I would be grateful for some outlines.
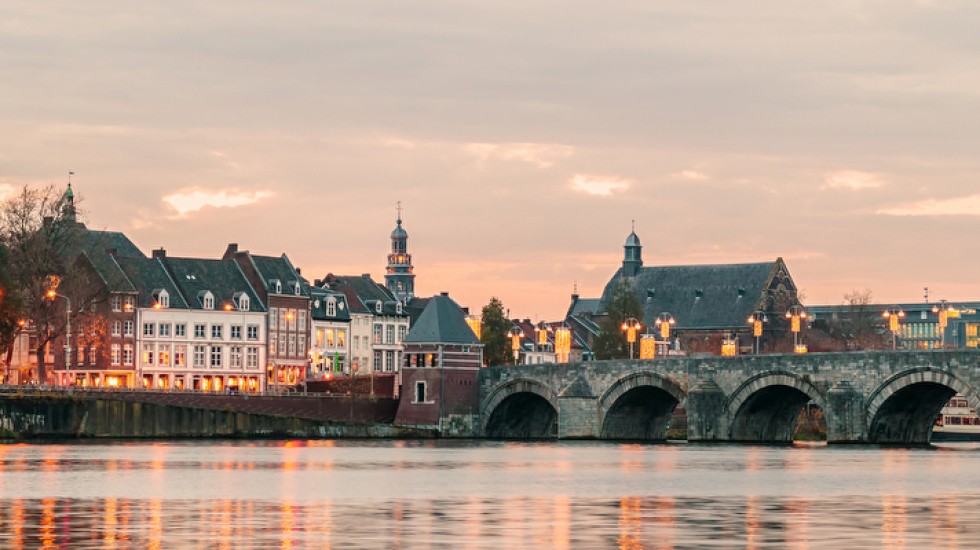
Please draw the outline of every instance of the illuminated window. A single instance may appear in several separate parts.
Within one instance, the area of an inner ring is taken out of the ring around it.
[[[113,344],[111,347],[110,363],[114,366],[120,365],[121,357],[121,350],[119,344]]]

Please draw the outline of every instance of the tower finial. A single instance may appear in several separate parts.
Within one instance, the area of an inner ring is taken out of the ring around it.
[[[573,280],[573,294],[578,294],[577,285],[577,280]]]
[[[632,219],[631,222],[631,232],[634,232],[635,234],[635,219]]]
[[[401,225],[402,219],[402,210],[401,201],[397,201],[397,223]]]

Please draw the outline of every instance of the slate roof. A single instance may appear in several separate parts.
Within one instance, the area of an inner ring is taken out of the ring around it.
[[[572,301],[566,314],[566,316],[584,315],[595,315],[600,307],[601,299],[599,298],[579,298],[577,295],[573,295]]]
[[[310,292],[311,304],[311,315],[314,320],[327,321],[343,321],[345,322],[350,320],[350,309],[347,303],[347,298],[343,293],[327,289],[319,288],[311,288]],[[327,300],[332,297],[336,302],[335,315],[328,317],[326,308]]]
[[[744,327],[748,316],[762,305],[763,294],[778,269],[786,269],[781,258],[773,262],[733,264],[677,266],[655,266],[641,268],[637,276],[628,278],[633,290],[643,305],[645,324],[651,324],[661,312],[669,312],[676,319],[678,328],[697,329],[710,329]],[[623,277],[621,268],[607,285],[603,293],[599,310],[605,313],[617,285]]]
[[[409,300],[404,309],[410,317],[410,325],[414,325],[425,309],[431,299],[432,298],[424,298],[414,297]]]
[[[404,343],[441,343],[464,344],[481,344],[475,334],[466,322],[464,313],[458,304],[449,297],[442,295],[438,295],[431,298],[424,310],[403,340]]]
[[[165,290],[169,296],[169,309],[187,309],[188,305],[163,265],[159,259],[153,258],[118,258],[117,261],[123,271],[139,291],[137,302],[139,307],[147,308],[153,306],[155,302],[154,291],[161,289]]]
[[[353,276],[340,276],[329,274],[323,280],[324,287],[343,293],[348,299],[348,304],[352,313],[367,313],[378,315],[375,304],[381,301],[383,315],[409,315],[405,312],[397,313],[397,307],[398,301],[388,289],[372,280],[369,275]]]
[[[74,260],[83,255],[104,281],[109,292],[121,292],[132,293],[137,291],[136,286],[130,281],[113,256],[107,251],[112,250],[117,258],[143,258],[147,257],[122,232],[91,230],[80,224],[73,229],[72,238],[66,249],[67,259]]]
[[[267,290],[271,292],[270,281],[277,280],[281,281],[283,294],[294,294],[293,285],[299,281],[301,288],[301,295],[309,297],[309,288],[307,282],[300,275],[285,254],[278,257],[248,254],[251,259]]]
[[[221,309],[223,305],[233,301],[236,293],[243,292],[250,298],[249,311],[265,312],[265,307],[239,267],[233,260],[200,259],[168,257],[162,259],[164,265],[183,296],[190,309],[203,309],[202,302],[199,297],[205,291],[210,291],[215,297],[215,310]]]

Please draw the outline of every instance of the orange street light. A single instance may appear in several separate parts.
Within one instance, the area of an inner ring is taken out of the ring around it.
[[[794,304],[786,313],[786,317],[791,320],[791,330],[794,335],[794,353],[805,353],[805,347],[802,347],[799,343],[799,334],[801,330],[801,320],[806,318],[807,314],[802,305]]]
[[[893,350],[897,349],[897,335],[900,330],[900,318],[904,318],[906,314],[902,309],[897,306],[893,306],[883,313],[884,318],[888,319],[889,325],[889,329],[893,337]]]
[[[625,319],[620,329],[625,332],[629,346],[629,358],[633,359],[633,352],[634,344],[637,339],[637,333],[643,326],[641,322],[635,318],[632,317]]]

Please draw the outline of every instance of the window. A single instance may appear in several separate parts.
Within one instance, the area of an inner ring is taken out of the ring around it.
[[[398,339],[396,343],[399,343],[403,341],[406,335],[408,326],[404,325],[399,325],[398,328]]]
[[[418,381],[416,384],[415,399],[414,403],[426,403],[426,382],[422,381]]]
[[[174,349],[174,367],[182,367],[186,366],[186,345],[177,345]]]
[[[391,324],[387,324],[385,327],[385,333],[384,344],[391,344],[395,343],[394,334],[395,336],[395,327]]]
[[[194,324],[194,337],[200,339],[206,338],[206,324]]]
[[[396,370],[395,353],[394,351],[386,351],[385,354],[385,364],[384,368],[385,372],[391,372]]]
[[[238,301],[238,308],[242,311],[249,311],[250,303],[248,295],[240,294]]]
[[[124,321],[123,326],[123,335],[126,336],[130,336],[130,337],[134,335],[134,321]]]
[[[342,329],[337,329],[337,347],[346,347],[346,331]]]
[[[160,337],[162,338],[171,336],[171,324],[167,323],[161,323],[158,327],[158,332]]]
[[[286,317],[288,324],[288,330],[296,330],[297,324],[297,313],[295,309],[290,309]]]
[[[111,365],[116,366],[120,365],[121,357],[121,350],[119,344],[113,344],[111,347],[111,354],[110,359]]]
[[[258,325],[247,325],[247,339],[253,341],[258,339]]]
[[[219,340],[223,338],[223,325],[211,325],[211,339],[215,339]]]
[[[315,347],[323,347],[324,337],[324,331],[321,329],[317,329],[315,333]]]
[[[360,337],[358,336],[353,336],[352,341],[353,339],[353,349],[355,350],[359,350],[360,348]]]
[[[296,334],[288,334],[288,356],[296,356],[296,342],[297,344]]]
[[[210,351],[210,368],[218,368],[222,366],[222,348],[218,346],[211,346]]]
[[[121,335],[122,331],[122,323],[119,321],[114,321],[112,325],[112,336],[116,336],[117,337]]]
[[[202,304],[203,309],[214,310],[215,300],[213,294],[209,291],[205,291],[203,295]]]
[[[170,349],[170,345],[161,345],[158,352],[158,364],[161,366],[169,366],[171,358]]]
[[[232,325],[230,328],[230,339],[235,340],[242,340],[242,326],[238,325]]]
[[[123,349],[123,364],[129,366],[133,365],[134,357],[134,353],[133,346],[129,344],[126,344]]]
[[[278,294],[282,294],[282,285],[280,280],[274,280],[273,283],[274,292]]]
[[[373,372],[381,372],[382,368],[382,351],[375,351],[373,358]]]
[[[326,331],[326,345],[329,347],[333,347],[335,342],[334,337],[334,332],[331,328]]]
[[[158,296],[158,302],[161,308],[169,308],[170,306],[169,294],[163,289]]]
[[[143,323],[143,337],[153,337],[155,332],[155,325],[152,323]]]
[[[196,345],[193,349],[193,357],[194,367],[205,367],[206,346]]]
[[[112,311],[117,312],[121,311],[122,305],[122,297],[114,294],[111,298],[111,307]]]
[[[123,301],[123,307],[124,311],[132,311],[134,307],[134,298],[131,296],[126,296]]]
[[[326,302],[326,315],[331,317],[336,316],[336,301],[332,298]]]
[[[277,323],[279,308],[269,308],[269,328],[274,330],[278,330],[278,323]]]
[[[242,365],[242,346],[231,346],[230,349],[230,367],[240,368]]]
[[[297,353],[304,356],[307,352],[306,347],[306,343],[305,334],[301,333],[297,335]]]
[[[144,365],[154,365],[154,352],[152,347],[148,346],[148,348],[143,351],[142,361]]]
[[[299,282],[298,281],[294,283],[294,294],[296,295],[300,295],[301,293],[301,286]]]
[[[186,337],[186,324],[180,323],[179,324],[175,324],[174,328],[174,332],[176,337],[182,337],[180,338]]]
[[[304,310],[298,310],[298,326],[300,330],[305,332],[306,325],[307,319],[307,312]]]
[[[286,321],[287,313],[285,309],[279,309],[278,322],[278,326],[280,330],[287,330],[287,325]]]
[[[256,347],[248,347],[247,349],[246,364],[247,368],[252,369],[258,368],[258,353],[259,349]]]
[[[269,340],[269,351],[270,355],[274,356],[278,356],[278,338],[273,335]]]
[[[382,325],[376,323],[373,327],[373,338],[374,336],[373,343],[376,344],[381,344],[382,338]]]

